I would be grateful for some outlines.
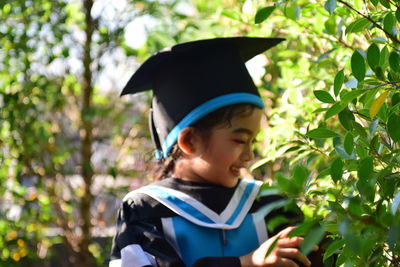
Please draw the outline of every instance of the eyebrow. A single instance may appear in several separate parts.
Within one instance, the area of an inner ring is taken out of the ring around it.
[[[243,128],[238,128],[234,130],[231,132],[236,133],[242,133],[250,135],[253,135],[253,131],[249,130],[251,129]]]

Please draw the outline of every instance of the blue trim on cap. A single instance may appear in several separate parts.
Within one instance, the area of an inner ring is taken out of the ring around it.
[[[162,157],[161,151],[157,150],[155,152],[154,150],[154,155],[157,160],[160,160]]]
[[[188,114],[173,128],[165,139],[162,148],[164,158],[168,158],[168,153],[176,142],[179,134],[183,129],[191,125],[201,118],[214,111],[222,107],[230,105],[242,103],[246,103],[253,104],[261,108],[264,108],[264,104],[262,100],[259,96],[253,94],[247,93],[231,93],[214,98],[202,104],[194,109]]]

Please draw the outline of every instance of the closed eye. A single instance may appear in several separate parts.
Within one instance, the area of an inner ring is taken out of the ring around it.
[[[234,139],[233,141],[239,144],[246,144],[249,143],[245,140],[238,139]],[[255,144],[258,143],[258,140],[254,139],[252,141],[251,139],[251,144]]]
[[[243,140],[237,139],[232,140],[236,143],[241,144],[246,144],[247,142]]]

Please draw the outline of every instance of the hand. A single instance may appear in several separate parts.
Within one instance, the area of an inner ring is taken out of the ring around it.
[[[288,235],[295,227],[288,227],[283,230],[276,235],[270,238],[262,244],[259,248],[248,254],[241,257],[240,256],[241,266],[245,267],[249,266],[262,267],[298,267],[300,266],[294,262],[296,261],[300,262],[307,266],[311,266],[311,263],[307,257],[302,254],[298,248],[304,240],[302,237],[295,237],[289,238]],[[273,249],[266,258],[265,257],[271,245],[278,239]]]

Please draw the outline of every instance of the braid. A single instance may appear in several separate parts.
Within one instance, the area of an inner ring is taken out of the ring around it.
[[[159,161],[157,170],[155,171],[154,178],[156,181],[161,180],[167,177],[174,169],[176,161],[182,156],[182,152],[178,146],[176,143],[169,155],[167,159],[162,159]]]

